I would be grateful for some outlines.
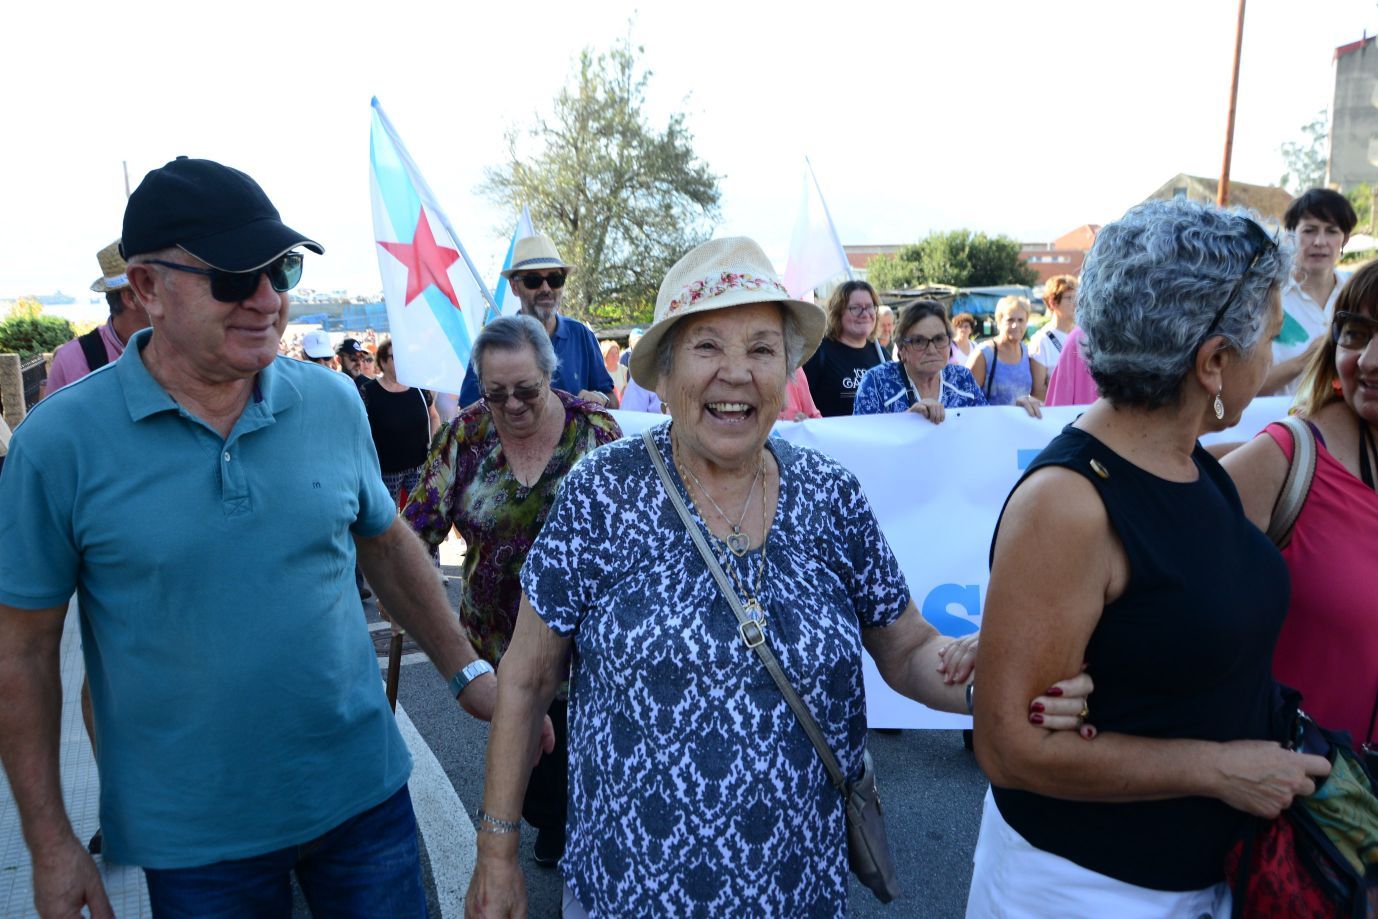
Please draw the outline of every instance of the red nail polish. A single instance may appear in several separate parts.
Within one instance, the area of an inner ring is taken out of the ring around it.
[[[1036,701],[1031,703],[1030,707],[1030,711],[1040,713],[1045,711],[1045,708],[1043,704]]]
[[[1042,714],[1036,713],[1031,713],[1028,717],[1030,722],[1034,724],[1042,724],[1044,719]]]
[[[1060,687],[1054,686],[1047,689],[1044,694],[1057,697],[1063,695],[1063,691]]]

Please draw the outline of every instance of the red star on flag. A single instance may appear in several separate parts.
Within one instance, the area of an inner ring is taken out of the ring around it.
[[[420,212],[412,243],[377,241],[383,247],[407,268],[407,288],[404,302],[409,304],[429,286],[434,285],[458,309],[458,299],[446,270],[461,257],[458,250],[437,245],[424,209]]]

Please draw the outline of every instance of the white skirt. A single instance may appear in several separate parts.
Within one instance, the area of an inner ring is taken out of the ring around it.
[[[1148,919],[1229,919],[1232,902],[1229,888],[1224,882],[1202,890],[1182,892],[1156,890],[1129,884],[1095,872],[1031,845],[1002,817],[989,789],[984,802],[983,816],[974,858],[974,870],[967,908],[967,919],[1032,919],[1036,917]]]

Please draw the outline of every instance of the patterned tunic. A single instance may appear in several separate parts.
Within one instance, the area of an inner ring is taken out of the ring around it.
[[[913,403],[903,363],[896,361],[879,365],[866,372],[859,386],[853,408],[853,415],[905,412]],[[960,408],[987,405],[986,399],[969,370],[963,366],[948,364],[942,368],[939,400],[944,408]]]
[[[843,916],[847,902],[845,823],[840,794],[830,785],[820,759],[760,661],[737,636],[737,624],[664,491],[639,437],[597,451],[570,474],[522,572],[522,584],[537,613],[558,634],[572,637],[575,650],[570,717],[570,816],[563,870],[567,882],[592,916]],[[774,438],[769,443],[781,469],[780,499],[769,535],[762,602],[773,649],[850,776],[859,776],[866,727],[860,627],[884,627],[898,618],[910,601],[909,590],[856,479],[831,458]],[[760,549],[738,560],[711,539],[745,584],[755,585]],[[669,463],[669,424],[653,434]]]
[[[477,403],[441,428],[403,515],[421,538],[436,547],[445,541],[453,524],[467,542],[460,617],[479,655],[496,666],[511,640],[521,594],[518,576],[526,555],[547,517],[561,481],[577,462],[597,447],[620,438],[621,432],[611,415],[592,404],[555,389],[565,411],[565,428],[543,475],[532,488],[523,485],[512,475],[486,401]]]

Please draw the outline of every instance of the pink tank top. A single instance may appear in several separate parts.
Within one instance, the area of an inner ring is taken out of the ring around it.
[[[1302,692],[1304,709],[1323,727],[1350,732],[1356,746],[1371,738],[1368,731],[1378,695],[1378,495],[1342,466],[1317,439],[1317,469],[1312,486],[1283,555],[1292,578],[1291,604],[1274,653],[1274,678]],[[1278,423],[1265,428],[1290,461],[1293,451],[1291,434]]]

